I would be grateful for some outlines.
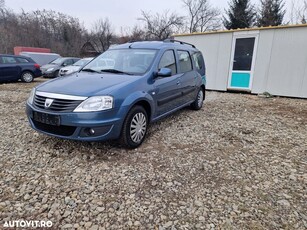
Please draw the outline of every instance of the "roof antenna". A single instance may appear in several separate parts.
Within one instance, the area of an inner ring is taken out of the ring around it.
[[[129,48],[132,48],[133,43],[137,41],[134,40],[132,40],[128,42],[132,44],[129,45]]]

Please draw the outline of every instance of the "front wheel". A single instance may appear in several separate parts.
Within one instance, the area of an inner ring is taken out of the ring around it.
[[[59,74],[59,70],[57,70],[56,72],[55,70],[54,77],[56,78],[60,76]]]
[[[195,110],[200,110],[202,108],[204,99],[204,92],[201,88],[198,92],[197,96],[195,100],[191,105],[191,108]]]
[[[147,114],[145,110],[142,106],[134,106],[128,113],[126,118],[124,122],[121,136],[121,140],[120,140],[123,145],[129,148],[136,148],[141,145],[145,138],[148,126],[148,118]]]
[[[21,76],[21,80],[24,82],[29,83],[33,81],[34,77],[32,73],[27,71],[26,71],[22,73]]]

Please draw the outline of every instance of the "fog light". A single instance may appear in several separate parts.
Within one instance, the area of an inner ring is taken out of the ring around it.
[[[108,126],[92,127],[94,128],[89,127],[85,127],[80,130],[80,132],[79,136],[82,137],[94,137],[101,136],[107,134],[110,130],[112,126],[110,125],[106,125]]]
[[[89,134],[92,135],[96,134],[95,133],[95,130],[91,128],[89,130]]]

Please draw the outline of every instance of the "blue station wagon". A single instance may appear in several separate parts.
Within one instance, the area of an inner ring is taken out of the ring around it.
[[[36,78],[42,76],[42,73],[38,64],[30,58],[28,57],[13,55],[0,54],[0,82],[10,82],[18,81],[19,79],[23,82],[29,83],[33,81],[35,77]]]
[[[184,107],[189,106],[195,110],[201,109],[205,96],[205,66],[202,54],[194,45],[174,40],[167,40],[163,41],[155,41],[133,42],[120,45],[111,48],[86,65],[77,73],[70,76],[57,78],[39,85],[33,89],[27,102],[26,111],[31,127],[40,132],[61,138],[85,141],[101,141],[118,139],[125,146],[129,148],[137,148],[143,141],[150,123],[158,120]],[[107,59],[109,65],[105,64]]]

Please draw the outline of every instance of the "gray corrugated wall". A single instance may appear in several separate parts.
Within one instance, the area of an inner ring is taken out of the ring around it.
[[[219,33],[221,34],[197,35],[179,37],[175,39],[193,44],[203,53],[206,64],[207,72],[207,89],[227,91],[227,85],[229,70],[231,52],[232,40],[232,33]]]
[[[255,65],[254,80],[253,79],[252,93],[261,93],[266,91],[274,95],[297,97],[307,97],[307,31],[307,27],[301,27],[299,28],[273,29],[260,31],[257,56]]]
[[[269,29],[259,31],[259,36],[256,60],[255,63],[254,76],[252,86],[252,93],[262,93],[266,91],[274,95],[307,98],[307,27],[297,27],[293,28]],[[214,90],[227,90],[227,86],[229,71],[233,36],[234,32],[230,33],[220,33],[199,35],[179,36],[176,39],[191,43],[201,50],[205,58],[207,69],[207,88]]]

